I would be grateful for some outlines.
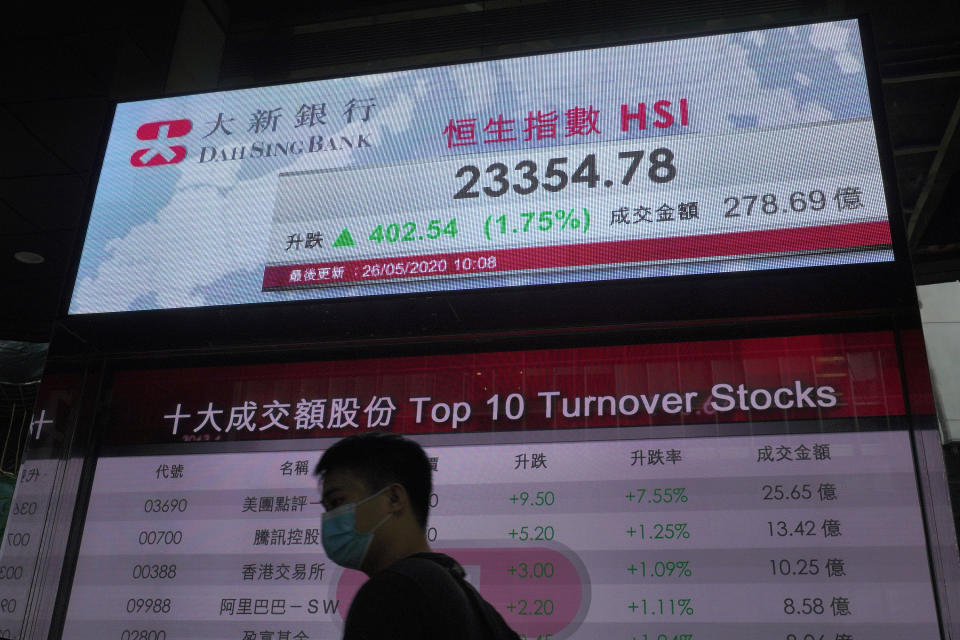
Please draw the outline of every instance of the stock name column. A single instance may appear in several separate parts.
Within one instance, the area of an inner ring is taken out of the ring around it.
[[[340,605],[337,589],[340,573],[324,555],[320,539],[321,507],[312,468],[318,454],[311,452],[254,452],[101,458],[95,479],[64,634],[65,639],[114,638],[121,640],[265,640],[315,640],[339,635],[346,604]]]

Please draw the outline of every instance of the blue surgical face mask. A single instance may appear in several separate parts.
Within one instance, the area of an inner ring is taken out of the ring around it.
[[[322,542],[326,555],[337,564],[344,567],[354,569],[360,569],[376,531],[392,514],[388,514],[368,532],[362,534],[355,529],[355,512],[357,507],[386,491],[386,487],[366,498],[355,503],[346,504],[324,513],[322,517]]]

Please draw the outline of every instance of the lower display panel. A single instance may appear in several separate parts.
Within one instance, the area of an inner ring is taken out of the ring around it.
[[[650,438],[651,431],[626,428],[567,431],[562,442],[548,432],[421,436],[435,470],[427,535],[433,548],[458,558],[482,593],[525,638],[655,640],[871,640],[940,638],[910,437],[906,430],[797,433],[823,423],[791,424],[784,435],[732,435],[667,439]],[[366,576],[340,568],[325,557],[320,538],[321,504],[312,470],[321,452],[302,442],[232,442],[198,455],[196,443],[160,445],[146,455],[102,456],[97,465],[63,638],[137,640],[297,640],[339,638],[353,596]]]

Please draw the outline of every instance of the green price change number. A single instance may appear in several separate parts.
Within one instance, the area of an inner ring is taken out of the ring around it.
[[[554,491],[520,491],[513,494],[507,499],[512,503],[519,506],[546,507],[554,505],[556,498]]]
[[[369,235],[368,239],[379,244],[384,243],[408,242],[439,239],[445,236],[452,238],[456,237],[458,233],[457,221],[455,218],[447,221],[436,219],[430,220],[424,229],[415,222],[409,221],[401,223],[378,224]]]

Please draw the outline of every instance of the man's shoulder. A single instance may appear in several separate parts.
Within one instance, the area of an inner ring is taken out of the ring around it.
[[[498,632],[492,637],[518,639],[519,637],[507,628],[497,612],[475,592],[473,602],[467,592],[472,589],[463,583],[464,571],[457,561],[447,555],[436,553],[417,553],[402,559],[374,574],[362,587],[349,614],[355,621],[375,620],[386,628],[391,628],[391,624],[415,627],[423,637],[474,639],[485,637],[483,629],[493,626]],[[380,607],[385,601],[390,603],[389,614]],[[372,635],[355,637],[377,637]]]
[[[375,573],[360,587],[351,606],[350,615],[354,620],[372,616],[382,617],[381,606],[385,603],[401,612],[404,619],[428,621],[436,617],[436,605],[441,602],[445,615],[455,615],[462,619],[471,615],[469,600],[448,567],[459,567],[455,560],[442,554],[421,553],[406,557]]]
[[[392,564],[388,569],[408,570],[409,569],[417,570],[421,569],[426,570],[433,570],[432,568],[447,572],[451,569],[460,567],[459,563],[451,557],[445,554],[434,552],[422,552],[412,554],[401,559]]]
[[[406,594],[413,599],[422,594],[415,593],[436,585],[448,586],[450,582],[456,582],[455,576],[457,571],[463,571],[459,564],[447,555],[436,553],[418,553],[398,560],[386,568],[373,574],[360,589],[363,595],[387,589],[395,590],[415,587],[418,588]]]
[[[428,552],[430,553],[416,553],[399,560],[377,574],[371,577],[371,581],[383,573],[385,578],[390,575],[397,576],[402,576],[416,580],[423,579],[439,580],[444,582],[454,581],[458,574],[462,576],[463,568],[452,558],[444,554]]]

